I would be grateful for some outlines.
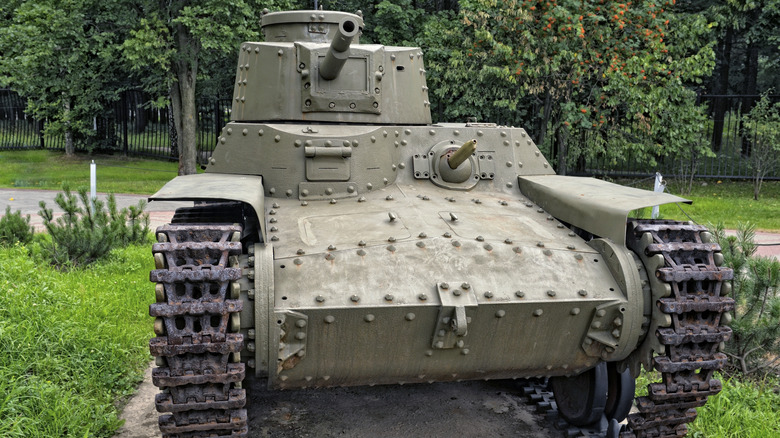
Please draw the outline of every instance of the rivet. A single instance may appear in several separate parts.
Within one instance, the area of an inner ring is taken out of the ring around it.
[[[511,182],[507,182],[506,185],[507,188],[511,188],[513,187],[513,183]]]
[[[425,232],[421,232],[418,236],[420,238],[427,238],[427,234]]]
[[[289,376],[285,375],[281,375],[280,377],[279,375],[279,379],[282,381],[284,381],[288,380]],[[280,51],[281,53],[281,50]]]
[[[242,135],[246,136],[248,133],[248,129],[243,129],[242,131]]]
[[[276,135],[274,138],[275,143],[276,142],[280,142],[281,138],[281,136],[280,135]]]
[[[305,251],[302,249],[298,249],[296,252],[297,255],[301,255],[305,254]]]
[[[268,230],[271,232],[277,232],[278,230],[278,228],[274,226],[273,226]]]
[[[309,191],[308,189],[304,189],[301,191],[301,195],[304,197],[308,196],[309,195]]]
[[[544,209],[540,208],[538,210],[537,208],[537,213],[543,213],[545,212]]]
[[[502,200],[501,202],[500,200],[500,205],[505,206],[509,205],[508,204],[508,202],[504,200]]]
[[[279,237],[277,236],[272,236],[270,240],[273,241],[278,241],[279,239]]]
[[[545,244],[542,242],[538,242],[537,245],[537,247],[544,248]]]
[[[362,196],[359,199],[358,197],[358,202],[365,202],[366,200],[366,198]]]
[[[486,243],[483,247],[484,249],[488,251],[492,251],[493,249],[492,245],[488,243]]]
[[[366,253],[363,249],[359,249],[357,252],[358,255],[361,256],[361,257],[366,255]]]
[[[330,202],[330,204],[336,204],[337,202],[337,200],[335,199],[331,199]]]
[[[306,334],[302,332],[300,332],[296,334],[295,337],[297,340],[302,340],[306,338]]]
[[[429,357],[433,355],[433,351],[431,350],[427,350],[425,353],[425,355]]]
[[[479,130],[478,132],[477,130],[477,135],[479,136],[483,136],[484,132],[483,134],[483,131]]]
[[[400,163],[399,162],[398,167],[401,169],[405,169],[405,163]]]
[[[580,312],[580,308],[576,308],[575,306],[570,312],[571,315],[578,315]]]
[[[372,190],[373,186],[373,184],[371,183],[367,183],[366,186],[368,190]]]
[[[336,247],[335,246],[331,244],[332,245],[329,245],[327,249],[330,251],[336,250]]]
[[[577,236],[575,235],[577,234],[572,231],[571,230],[568,234],[569,237],[572,237]]]
[[[405,319],[408,321],[411,321],[415,319],[416,315],[413,313],[408,313],[405,315]]]
[[[315,299],[317,301],[315,302],[321,303],[325,302],[325,298],[321,295],[317,295]]]
[[[301,259],[297,258],[295,259],[294,260],[294,264],[299,266],[303,263]]]
[[[389,242],[394,242],[397,240],[392,236],[391,236],[386,240]]]
[[[440,288],[445,290],[448,289],[449,289],[449,284],[445,282],[441,282],[443,283],[440,283]]]
[[[525,297],[525,293],[522,291],[516,291],[515,294],[518,298],[523,298]]]
[[[326,195],[330,195],[333,194],[334,190],[331,188],[326,188],[325,193]]]
[[[576,260],[583,260],[583,256],[580,254],[576,254],[575,257]]]
[[[584,297],[588,295],[588,292],[586,290],[582,289],[578,291],[578,295]]]
[[[462,293],[460,289],[457,289],[453,291],[453,295],[456,296],[461,296]]]
[[[621,333],[621,331],[620,330],[616,328],[611,333],[613,337],[618,338],[620,337]]]
[[[324,322],[328,324],[333,324],[331,323],[335,322],[335,317],[331,315],[328,315],[324,318]]]
[[[356,295],[352,295],[350,298],[351,301],[356,303],[360,301],[360,297]]]
[[[503,318],[506,314],[507,313],[503,310],[498,310],[495,314],[496,317],[499,318]]]
[[[393,245],[388,245],[386,249],[391,252],[395,252],[396,251],[396,247]]]
[[[416,246],[420,248],[424,248],[425,247],[425,243],[421,241],[418,241],[416,244]]]
[[[508,239],[505,239],[504,243],[507,244],[512,244],[513,242],[510,238],[506,238]]]
[[[522,249],[519,247],[514,247],[513,250],[515,253],[520,254],[522,253]]]
[[[476,239],[476,240],[480,242],[484,241],[484,237],[480,235],[481,236],[477,236]]]
[[[457,248],[458,248],[462,245],[461,244],[459,241],[455,240],[453,242],[452,240],[452,245]]]
[[[369,322],[369,323],[375,320],[375,316],[372,314],[368,314],[364,317],[364,321]]]
[[[384,297],[385,300],[389,302],[393,301],[394,297],[394,296],[390,294],[386,294]]]
[[[429,134],[431,135],[435,135],[436,131],[432,129],[430,131],[429,129]]]
[[[456,214],[451,212],[450,215],[451,221],[453,221],[454,222],[459,220],[457,215]]]
[[[504,164],[506,164],[506,167],[511,167],[513,166],[512,162],[508,161]]]
[[[470,352],[470,350],[465,348],[461,350],[461,354],[464,355],[468,355]]]
[[[622,319],[619,317],[618,317],[613,321],[613,325],[616,327],[618,327],[622,326]]]
[[[389,201],[394,199],[392,195],[387,195],[385,199]]]
[[[435,343],[435,347],[439,349],[442,349],[444,347],[444,343],[442,341],[438,341]]]
[[[332,254],[330,253],[326,255],[325,259],[329,261],[331,261],[335,259],[335,256]]]
[[[607,346],[605,349],[607,353],[612,353],[616,350],[613,347]]]
[[[601,322],[597,321],[596,321],[591,324],[591,327],[595,329],[599,329],[601,326]]]
[[[258,134],[259,136],[263,136],[264,135],[264,131],[265,130],[262,129],[258,130]]]
[[[452,236],[450,232],[445,232],[443,235],[443,237],[447,238],[451,238]]]
[[[589,346],[590,345],[593,343],[593,340],[589,338],[586,338],[584,342],[585,344]]]
[[[491,291],[487,291],[484,293],[484,297],[487,298],[492,298],[494,296],[492,292]]]
[[[459,348],[463,348],[465,346],[465,342],[462,340],[458,340],[456,343],[456,347]]]
[[[467,290],[471,287],[469,283],[465,282],[461,284],[461,288],[465,290]]]
[[[541,309],[536,309],[535,311],[534,309],[533,315],[537,317],[541,316],[543,314],[543,310]]]
[[[428,299],[427,295],[423,293],[418,295],[418,299],[422,301],[426,301]]]
[[[558,223],[557,226],[557,228],[561,229],[564,228],[564,225],[560,223]]]
[[[574,245],[567,245],[567,249],[571,250],[575,250],[576,249]]]
[[[552,251],[548,249],[545,249],[543,252],[544,255],[548,256],[552,256]]]
[[[556,296],[556,292],[553,290],[548,290],[547,293],[547,295],[551,297],[555,297]]]
[[[358,242],[358,245],[361,246],[366,246],[366,242],[362,240]]]
[[[598,317],[602,317],[606,315],[606,311],[603,309],[599,309],[596,313],[596,314]]]

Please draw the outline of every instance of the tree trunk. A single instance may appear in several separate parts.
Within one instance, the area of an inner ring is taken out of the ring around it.
[[[720,64],[718,81],[715,88],[715,94],[726,95],[729,93],[729,76],[731,64],[731,57],[733,37],[734,31],[732,27],[727,27],[721,49],[718,51],[719,63]],[[724,118],[727,107],[727,99],[724,97],[716,97],[713,102],[713,123],[712,145],[715,152],[719,152],[721,148],[724,126]]]
[[[69,117],[70,119],[71,103],[70,98],[64,96],[63,103],[64,110],[65,130],[65,154],[69,157],[74,155],[75,151],[73,135],[73,132],[71,127]]]
[[[179,156],[179,175],[187,175],[196,173],[197,141],[197,111],[195,95],[196,87],[196,79],[198,68],[198,53],[200,48],[183,25],[178,25],[176,38],[179,52],[188,55],[181,59],[174,62],[174,70],[176,74],[177,82],[173,85],[171,95],[174,118],[178,136]]]
[[[544,101],[543,116],[540,122],[539,133],[537,141],[537,144],[540,148],[543,144],[546,136],[548,123],[550,118],[552,105],[552,101],[551,94],[547,88],[545,91]]]
[[[557,149],[558,150],[557,157],[557,171],[558,175],[567,175],[567,141],[566,143],[567,132],[565,128],[560,125],[556,131]]]

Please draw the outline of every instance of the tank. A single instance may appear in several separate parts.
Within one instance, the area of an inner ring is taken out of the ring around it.
[[[152,382],[161,389],[155,400],[163,436],[243,436],[247,435],[246,391],[241,382],[250,373],[266,377],[270,389],[413,383],[482,379],[548,378],[561,416],[574,426],[600,425],[599,432],[609,436],[681,436],[707,398],[722,388],[712,374],[726,363],[720,344],[729,338],[730,270],[721,267],[721,250],[704,227],[692,223],[628,218],[631,212],[648,206],[689,201],[672,195],[625,187],[594,179],[557,175],[525,129],[488,123],[432,123],[422,49],[359,43],[363,20],[360,14],[318,10],[266,13],[261,17],[265,41],[241,44],[231,115],[203,174],[175,177],[149,200],[195,200],[193,207],[178,209],[170,224],[159,228],[153,249],[156,302],[149,307],[155,323],[149,350],[157,358]],[[663,381],[649,385],[649,395],[634,400],[634,380],[642,366],[660,371]]]

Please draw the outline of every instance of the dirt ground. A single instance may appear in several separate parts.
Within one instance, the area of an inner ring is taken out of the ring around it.
[[[400,386],[386,386],[276,391],[265,390],[265,379],[250,377],[244,382],[248,395],[249,436],[255,438],[329,438],[333,437],[348,438],[380,437],[391,438],[430,437],[494,437],[549,438],[562,436],[532,407],[525,404],[519,384],[509,381],[503,381],[420,384]],[[137,393],[127,404],[122,415],[126,422],[115,438],[147,438],[159,436],[157,417],[153,402],[157,389],[151,383],[151,367]]]

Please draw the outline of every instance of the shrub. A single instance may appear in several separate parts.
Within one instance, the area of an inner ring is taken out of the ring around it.
[[[0,245],[12,245],[18,242],[23,244],[27,244],[31,242],[34,234],[34,229],[30,224],[30,216],[22,217],[21,212],[18,210],[12,214],[10,206],[7,206],[4,216],[0,218]]]
[[[732,268],[734,272],[732,292],[736,304],[731,325],[733,332],[732,339],[726,343],[726,353],[729,357],[731,369],[746,375],[755,374],[765,374],[780,364],[780,297],[777,292],[780,287],[780,261],[770,257],[755,256],[756,246],[754,242],[755,228],[753,224],[739,224],[736,236],[725,236],[723,226],[719,224],[715,229],[716,240],[721,246],[725,265]]]
[[[55,201],[65,214],[55,220],[53,211],[46,207],[45,202],[40,201],[41,213],[46,228],[51,237],[51,243],[44,243],[49,260],[59,268],[64,268],[89,264],[105,256],[115,247],[123,247],[131,243],[144,243],[149,233],[149,222],[148,215],[143,213],[144,201],[129,209],[118,210],[113,194],[108,195],[108,211],[102,201],[89,199],[86,188],[79,188],[77,197],[65,185],[63,191],[55,196]],[[77,204],[80,198],[82,207]]]

